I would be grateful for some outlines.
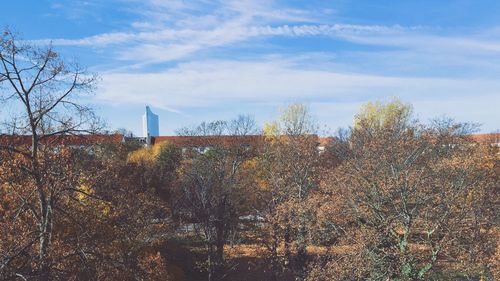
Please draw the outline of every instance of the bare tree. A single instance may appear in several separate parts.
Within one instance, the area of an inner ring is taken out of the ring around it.
[[[282,110],[280,120],[267,125],[264,130],[267,140],[264,152],[260,159],[260,173],[266,185],[262,193],[262,199],[267,203],[263,211],[267,221],[267,233],[265,241],[270,251],[271,266],[275,279],[279,278],[280,267],[287,266],[292,270],[295,277],[299,280],[303,278],[306,271],[307,255],[306,248],[308,244],[308,225],[313,215],[307,203],[311,193],[318,186],[318,174],[319,154],[317,148],[319,138],[315,134],[317,127],[307,107],[301,104],[292,104]],[[284,243],[284,260],[279,258],[278,246]],[[292,254],[292,246],[297,254]]]
[[[232,128],[239,135],[222,135],[228,130],[226,122],[221,121],[209,123],[203,123],[193,131],[185,128],[184,133],[193,136],[211,136],[204,139],[203,148],[182,166],[181,178],[185,209],[191,215],[195,224],[200,232],[207,251],[207,268],[209,280],[220,280],[225,276],[224,245],[226,245],[231,234],[237,230],[238,222],[244,207],[246,182],[248,178],[244,171],[244,163],[255,156],[255,138],[246,138],[240,133],[253,131],[253,127],[247,126],[252,123],[248,120],[242,123],[235,122]],[[245,125],[240,128],[241,124]]]
[[[252,116],[248,115],[240,115],[235,119],[231,120],[227,125],[227,129],[230,135],[243,136],[251,135],[255,135],[259,133],[258,127],[255,120]]]
[[[181,128],[176,131],[177,135],[186,136],[219,136],[227,134],[228,122],[221,120],[209,122],[203,122],[196,126],[186,127]]]
[[[259,134],[259,130],[257,124],[255,120],[252,116],[248,115],[239,115],[234,119],[229,121],[219,120],[208,122],[203,122],[196,126],[190,126],[181,128],[176,131],[177,135],[186,136],[220,136],[224,135],[239,136],[246,136]]]
[[[322,184],[322,195],[324,202],[321,208],[325,220],[341,229],[341,237],[338,246],[343,246],[344,252],[333,254],[328,265],[319,265],[310,280],[429,280],[438,270],[437,265],[446,263],[447,267],[473,276],[487,268],[488,260],[492,253],[490,222],[494,216],[494,203],[487,198],[495,198],[495,168],[494,151],[491,147],[475,145],[467,136],[472,126],[447,121],[428,126],[419,123],[410,116],[409,105],[393,102],[386,105],[378,104],[373,111],[358,114],[355,126],[345,144],[339,144],[336,151],[341,164],[329,172]]]
[[[10,31],[5,29],[0,38],[0,80],[3,86],[2,94],[4,106],[8,106],[18,114],[13,119],[4,123],[5,130],[15,135],[29,135],[31,139],[29,149],[21,149],[18,143],[2,143],[0,148],[14,157],[11,163],[21,169],[25,187],[33,188],[28,198],[21,198],[21,206],[15,206],[19,212],[31,212],[37,227],[28,234],[33,238],[6,255],[0,254],[0,272],[13,263],[11,262],[28,248],[35,244],[38,251],[35,273],[40,280],[51,280],[50,248],[54,222],[57,210],[58,199],[63,190],[70,190],[74,182],[66,182],[69,186],[62,188],[66,179],[62,170],[58,178],[48,173],[58,164],[54,146],[57,142],[58,136],[80,132],[88,132],[95,129],[95,116],[89,107],[82,105],[79,101],[80,96],[91,91],[96,81],[96,76],[88,74],[76,64],[71,64],[64,62],[51,47],[37,47],[19,39]]]

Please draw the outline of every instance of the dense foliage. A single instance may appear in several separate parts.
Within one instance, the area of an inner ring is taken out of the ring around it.
[[[353,127],[342,131],[335,137],[319,140],[318,128],[306,106],[295,103],[284,108],[279,119],[266,125],[261,134],[252,118],[243,115],[232,121],[216,121],[178,130],[180,135],[205,139],[202,144],[180,146],[167,141],[146,148],[138,142],[98,143],[77,147],[62,145],[56,139],[69,134],[93,134],[99,129],[92,111],[79,103],[78,97],[92,89],[95,78],[77,67],[67,66],[52,49],[39,49],[16,40],[7,30],[0,39],[0,85],[2,102],[19,109],[19,115],[5,122],[5,130],[13,134],[30,136],[30,144],[0,142],[0,280],[499,280],[499,147],[476,141],[469,136],[473,126],[442,119],[425,124],[414,118],[411,106],[398,100],[366,104],[354,118]]]

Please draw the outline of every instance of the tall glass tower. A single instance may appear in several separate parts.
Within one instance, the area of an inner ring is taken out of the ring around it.
[[[143,133],[144,137],[152,137],[159,136],[159,120],[158,115],[154,114],[150,109],[149,106],[146,106],[146,110],[144,115],[143,116]]]

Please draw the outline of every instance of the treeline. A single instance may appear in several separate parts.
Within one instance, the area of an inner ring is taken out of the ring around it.
[[[498,176],[499,168],[498,147],[476,142],[469,135],[475,127],[441,118],[425,124],[414,118],[410,105],[394,100],[386,104],[369,102],[356,114],[352,127],[340,131],[320,149],[317,125],[306,106],[294,103],[283,109],[280,118],[258,129],[251,118],[243,115],[230,122],[217,121],[179,130],[179,134],[195,137],[204,136],[206,143],[193,149],[166,142],[148,148],[133,142],[117,144],[107,143],[76,148],[52,144],[46,140],[60,135],[99,132],[100,124],[90,109],[79,102],[79,97],[94,88],[95,78],[76,66],[65,63],[51,48],[40,49],[18,40],[7,30],[0,39],[0,80],[2,103],[20,113],[4,123],[6,132],[31,135],[31,145],[0,145],[0,280],[371,280],[495,280],[499,278]]]

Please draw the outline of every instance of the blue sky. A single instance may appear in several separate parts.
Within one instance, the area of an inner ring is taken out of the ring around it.
[[[76,60],[101,76],[98,89],[90,101],[113,128],[124,127],[141,134],[141,116],[147,103],[160,115],[160,134],[172,134],[176,128],[206,120],[229,119],[241,113],[253,115],[260,124],[277,116],[279,107],[290,102],[303,102],[310,106],[317,120],[329,130],[350,125],[354,114],[364,102],[375,100],[385,101],[395,96],[413,104],[416,113],[422,120],[445,115],[459,120],[481,123],[483,133],[499,129],[500,109],[500,0],[404,1],[384,0],[332,1],[236,0],[232,1],[182,0],[26,0],[4,2],[0,11],[0,25],[7,25],[21,33],[24,38],[42,44],[49,42],[67,58]]]

